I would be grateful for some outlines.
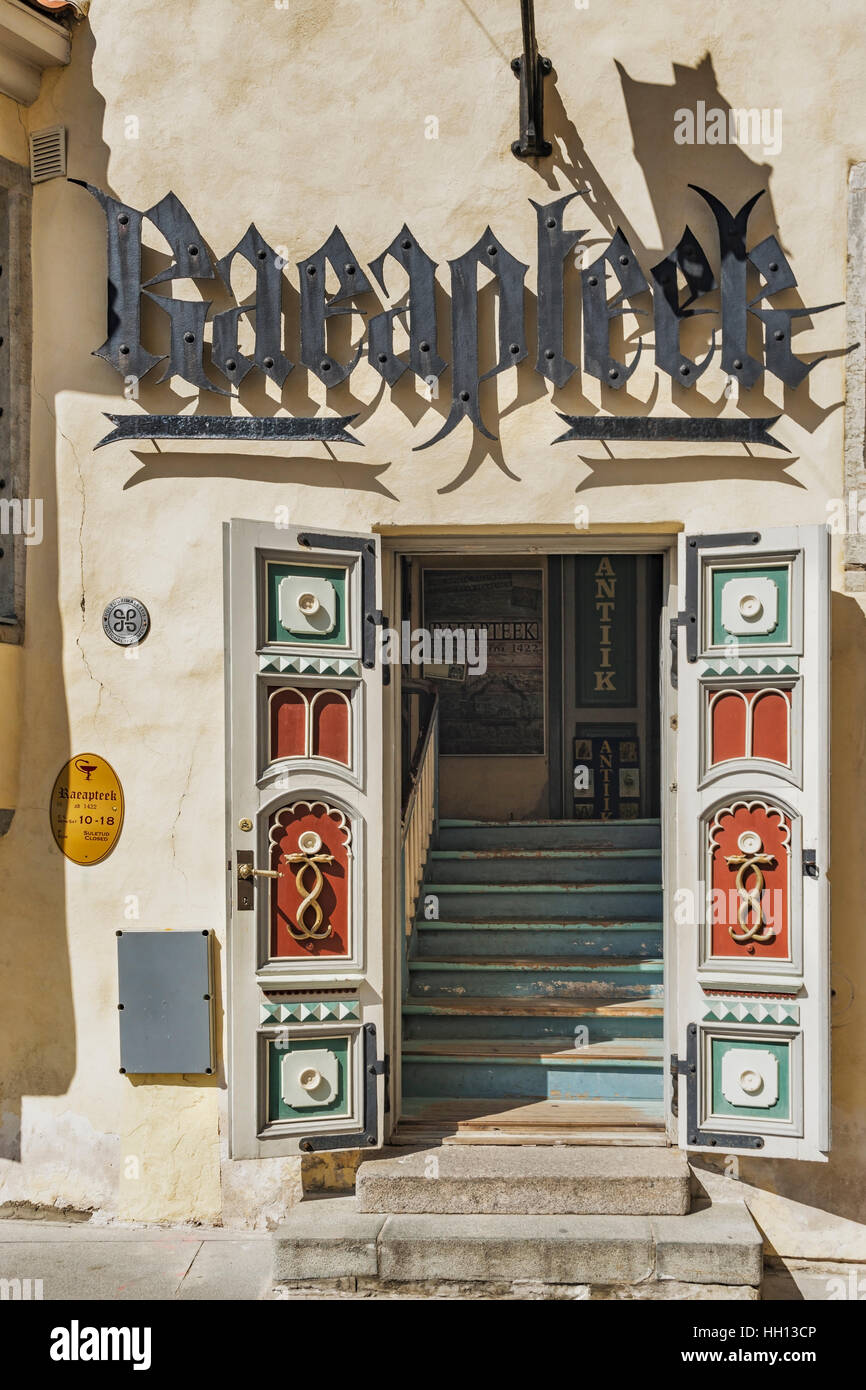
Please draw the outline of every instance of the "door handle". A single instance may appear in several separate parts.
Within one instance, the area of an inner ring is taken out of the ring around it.
[[[248,880],[255,877],[278,878],[282,876],[278,871],[256,868],[250,863],[241,863],[238,867],[237,872],[238,878],[244,880]]]

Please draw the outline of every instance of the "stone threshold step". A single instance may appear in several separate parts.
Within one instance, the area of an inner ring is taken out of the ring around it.
[[[356,1187],[358,1210],[365,1213],[467,1215],[685,1215],[690,1206],[690,1169],[681,1150],[626,1148],[509,1148],[476,1146],[470,1149],[433,1147],[414,1153],[383,1152],[383,1157],[367,1159],[358,1168]]]
[[[661,1281],[759,1288],[762,1268],[762,1240],[743,1203],[716,1205],[683,1216],[485,1215],[398,1215],[359,1212],[355,1197],[302,1200],[274,1235],[274,1283],[362,1278],[393,1284],[417,1281],[490,1281],[535,1280],[555,1285],[611,1285],[632,1288]]]

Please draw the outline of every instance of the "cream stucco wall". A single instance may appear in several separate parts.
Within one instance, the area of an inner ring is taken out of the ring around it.
[[[108,412],[125,409],[119,377],[90,354],[105,338],[105,245],[103,213],[81,188],[56,180],[34,189],[34,374],[31,493],[45,500],[45,541],[29,550],[20,809],[0,848],[3,907],[0,1056],[3,1107],[0,1203],[27,1200],[160,1220],[248,1219],[291,1200],[292,1165],[260,1166],[244,1189],[226,1160],[224,1068],[211,1086],[175,1078],[134,1086],[117,1072],[115,931],[124,926],[225,929],[222,524],[230,516],[269,520],[285,504],[293,521],[350,529],[404,525],[569,525],[580,502],[591,524],[722,530],[757,524],[821,523],[842,486],[844,359],[834,352],[795,394],[770,379],[750,399],[751,412],[786,413],[775,430],[792,452],[703,450],[557,445],[557,409],[672,413],[683,397],[645,363],[620,395],[577,377],[552,401],[530,358],[481,394],[497,443],[471,437],[468,422],[430,451],[412,453],[447,413],[447,394],[428,405],[410,384],[389,393],[365,364],[326,400],[331,413],[357,412],[362,448],[113,445],[94,454]],[[569,225],[590,228],[599,248],[621,224],[646,273],[689,224],[712,253],[715,229],[689,181],[710,188],[733,209],[765,187],[749,227],[752,242],[777,231],[799,279],[804,304],[825,304],[845,298],[847,168],[866,153],[861,101],[866,78],[861,6],[852,0],[817,6],[756,0],[743,12],[722,4],[628,5],[614,21],[608,6],[548,0],[538,9],[539,40],[556,67],[545,94],[555,155],[538,169],[513,159],[518,87],[508,64],[519,48],[519,6],[451,0],[292,1],[287,11],[266,0],[94,0],[88,23],[76,29],[70,68],[47,73],[39,101],[23,114],[0,101],[0,152],[23,163],[23,131],[62,122],[69,130],[69,171],[144,210],[173,189],[217,256],[234,246],[252,220],[293,267],[340,225],[361,264],[381,253],[405,221],[440,266],[472,245],[488,223],[513,254],[531,266],[528,303],[534,307],[535,219],[530,203],[590,184],[593,197],[573,202]],[[866,1259],[866,1092],[863,834],[853,812],[866,793],[862,692],[866,670],[866,624],[860,600],[842,592],[839,554],[834,602],[834,958],[853,995],[839,1018],[833,1067],[835,1145],[829,1165],[742,1162],[759,1220],[778,1254]],[[97,869],[76,868],[57,854],[46,816],[52,782],[65,758],[86,748],[106,755],[124,782],[128,817],[117,850]],[[697,103],[782,110],[783,149],[767,163],[759,150],[673,144],[673,110]],[[151,610],[153,631],[133,660],[103,638],[102,606],[117,593],[135,593]],[[844,344],[842,309],[821,315],[797,341],[798,352]],[[286,385],[288,409],[311,414],[326,392],[298,366]],[[179,382],[141,388],[146,410],[176,412],[194,391]],[[724,378],[714,365],[699,386],[710,412],[723,405]],[[253,385],[241,397],[252,411],[264,409],[264,387]],[[393,296],[403,289],[397,266],[385,267]]]

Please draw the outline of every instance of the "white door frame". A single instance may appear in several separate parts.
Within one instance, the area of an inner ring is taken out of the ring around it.
[[[677,844],[675,768],[677,764],[677,692],[672,683],[670,621],[678,613],[677,574],[678,536],[686,526],[666,524],[654,532],[650,526],[638,532],[562,531],[490,532],[438,528],[435,534],[423,534],[420,528],[374,527],[382,542],[382,591],[390,626],[400,627],[400,558],[420,559],[428,556],[567,555],[607,551],[662,555],[662,600],[659,655],[660,817],[662,836],[663,908],[664,1051],[663,1096],[666,1132],[670,1143],[677,1145],[676,1122],[672,1114],[669,1063],[677,1037],[674,929],[671,902],[676,882]],[[402,1099],[401,1078],[402,1001],[401,955],[402,899],[400,879],[400,755],[401,667],[394,665],[384,701],[383,784],[385,799],[384,845],[391,847],[392,881],[385,898],[392,903],[391,922],[386,927],[385,981],[392,998],[385,1001],[384,1020],[390,1064],[390,1111],[385,1117],[385,1142],[399,1120]]]

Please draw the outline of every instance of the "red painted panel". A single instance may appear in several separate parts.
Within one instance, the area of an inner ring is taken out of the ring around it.
[[[270,761],[281,758],[304,756],[306,749],[306,729],[307,705],[303,696],[297,689],[288,688],[278,691],[271,696],[270,715]]]
[[[711,715],[711,733],[712,739],[711,766],[733,758],[742,758],[746,756],[746,728],[747,706],[741,694],[735,690],[720,694],[713,705]]]
[[[788,890],[790,849],[785,842],[790,836],[790,820],[777,811],[752,803],[750,808],[738,801],[732,810],[718,811],[712,839],[712,918],[711,939],[713,956],[761,959],[788,959],[790,951],[789,900]],[[744,853],[737,843],[744,831],[754,831],[761,840],[761,851],[771,856],[771,863],[757,865],[763,880],[763,891],[758,894],[759,879],[755,868],[744,871],[742,883],[746,893],[754,894],[753,902],[760,902],[763,921],[749,940],[737,942],[731,932],[738,936],[748,935],[757,920],[751,908],[745,925],[739,921],[739,909],[743,901],[737,890],[736,881],[740,864],[726,862],[728,856],[737,857]]]
[[[767,692],[756,691],[752,705],[752,757],[762,758],[788,765],[789,759],[788,736],[788,715],[790,707],[788,694],[772,690]]]
[[[271,949],[273,957],[346,957],[349,953],[350,901],[349,847],[345,842],[350,828],[340,825],[341,814],[335,810],[331,814],[323,803],[298,802],[293,808],[283,808],[271,822],[271,868],[279,869],[280,880],[259,880],[270,884],[271,926]],[[320,923],[313,904],[303,908],[302,904],[316,884],[316,874],[310,866],[304,870],[299,890],[297,875],[302,866],[300,862],[286,863],[285,855],[299,852],[299,837],[305,832],[315,832],[323,842],[319,853],[333,856],[332,862],[319,862],[323,883],[315,900],[322,914]],[[306,930],[317,933],[315,937],[306,936]]]
[[[316,756],[329,758],[349,766],[349,706],[346,699],[339,691],[325,690],[318,694],[314,701],[312,709],[312,752]]]

